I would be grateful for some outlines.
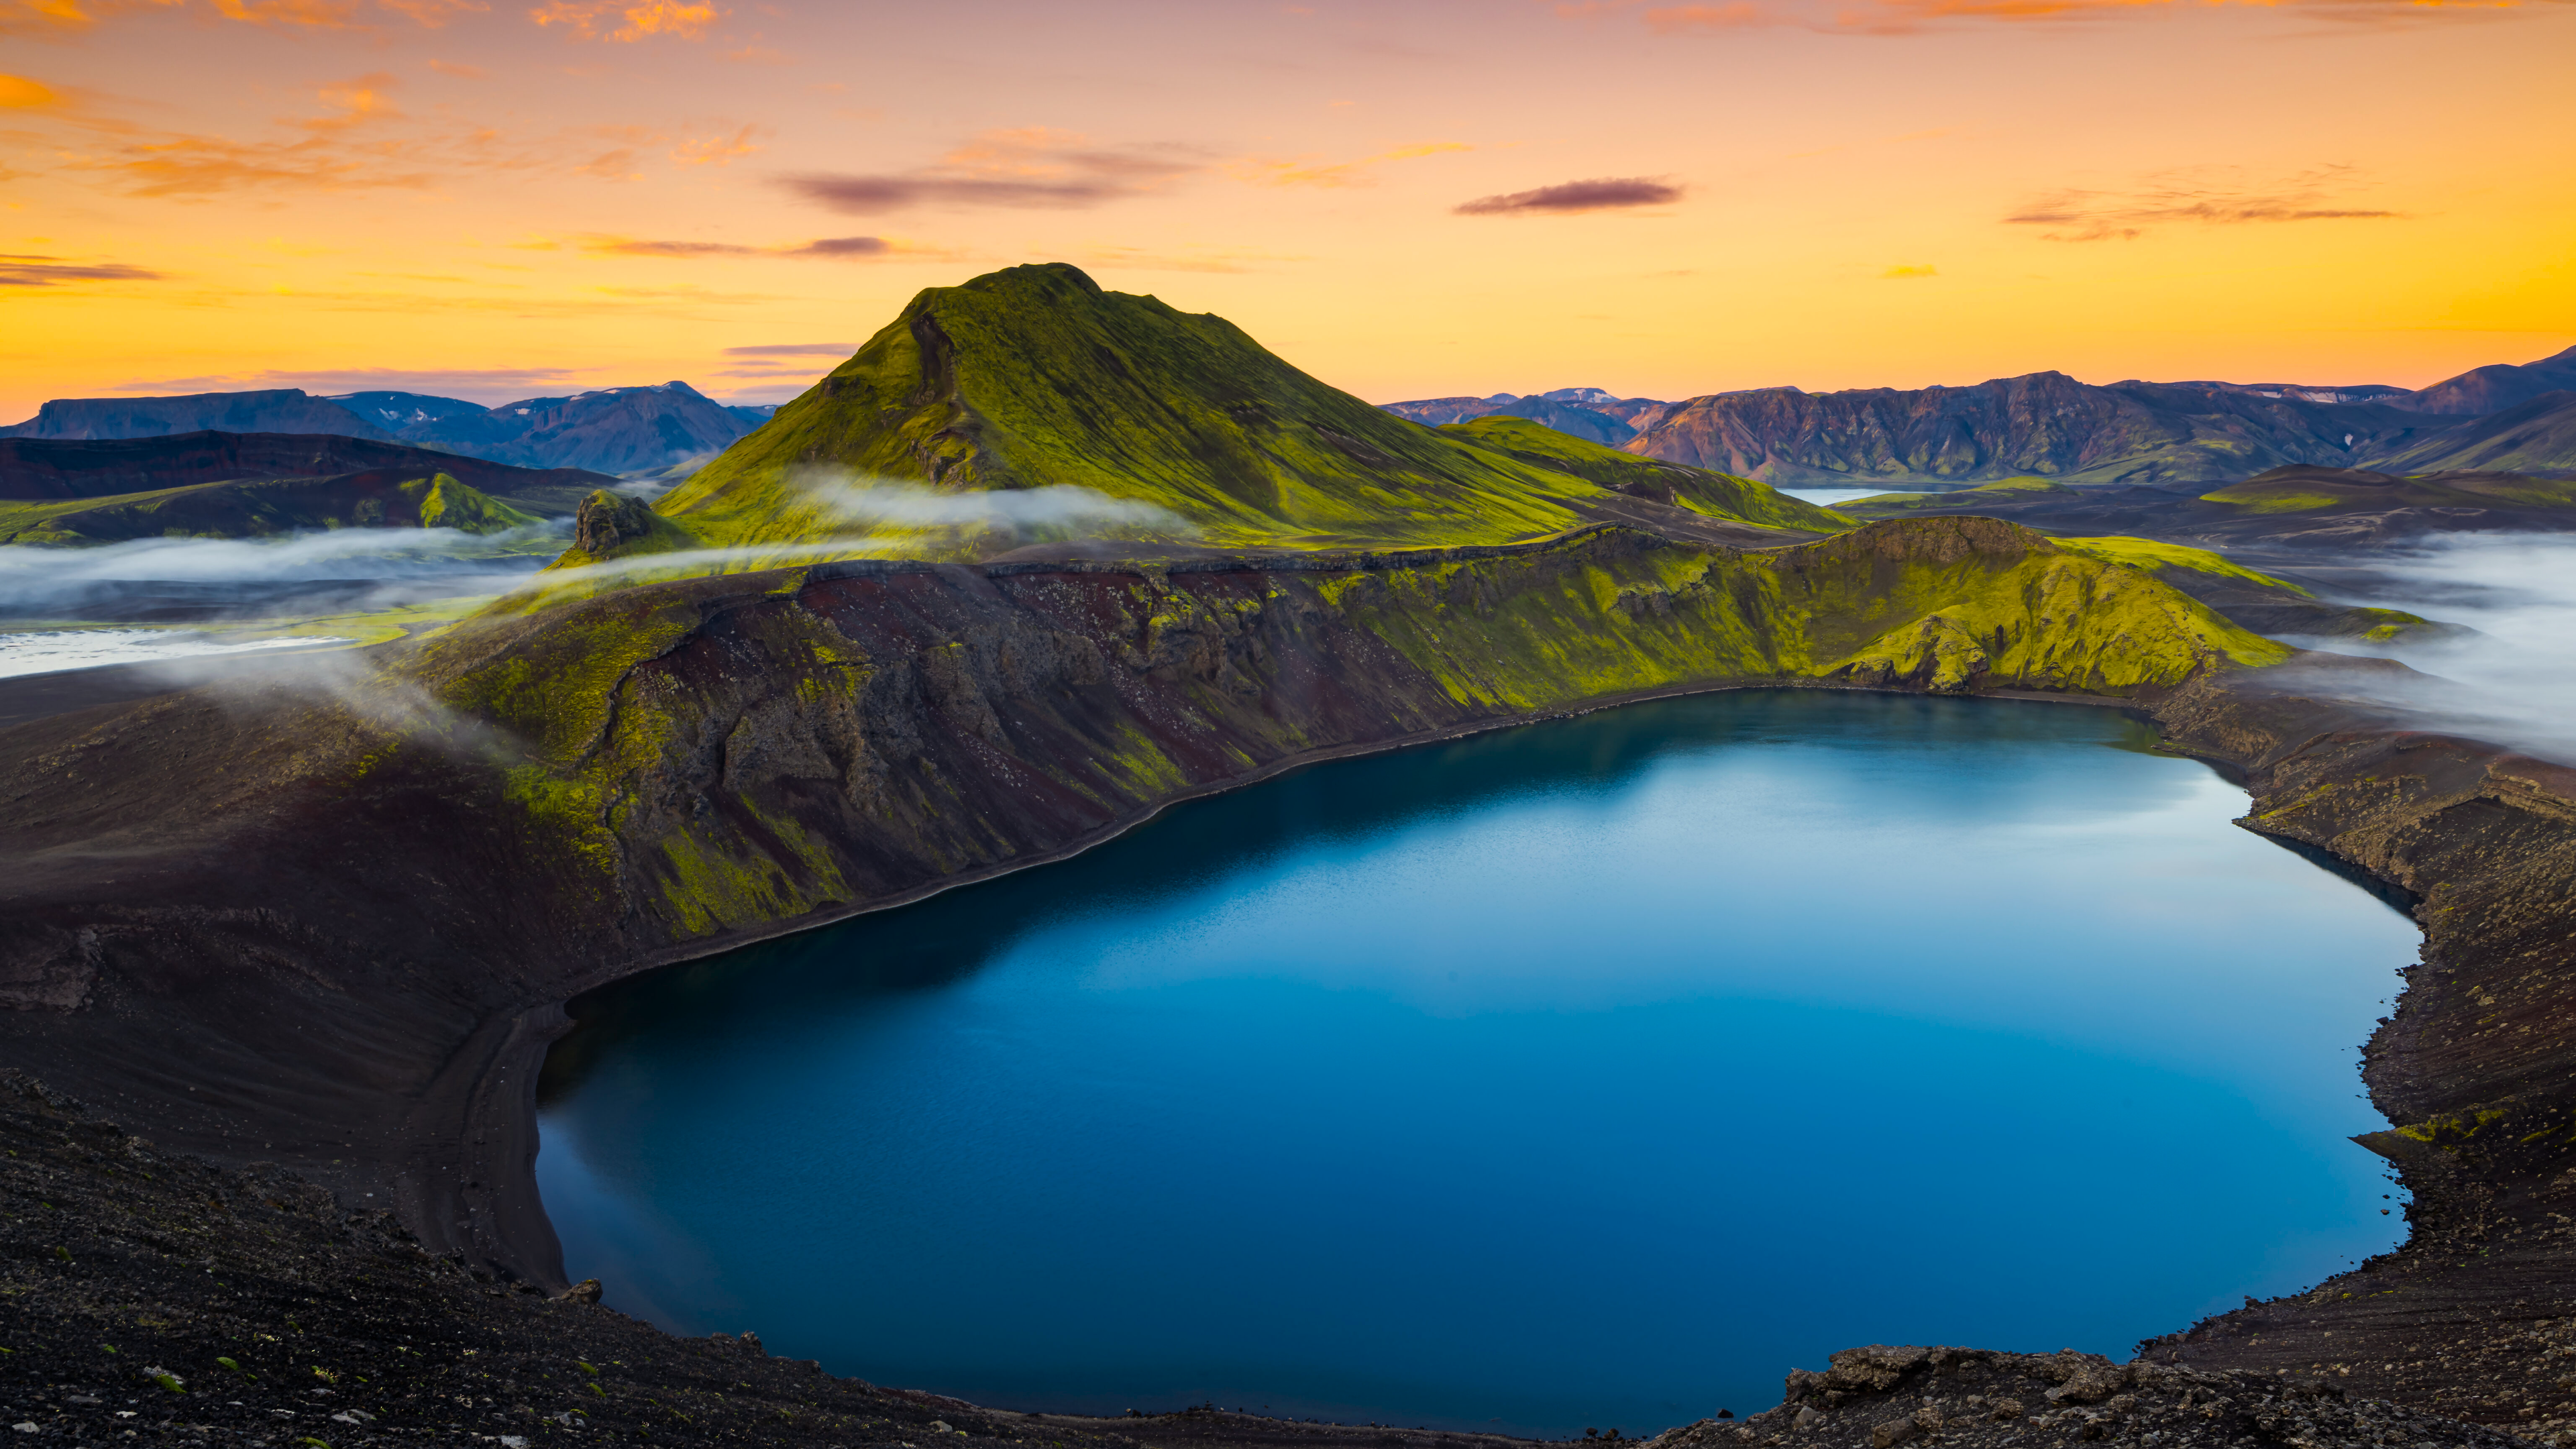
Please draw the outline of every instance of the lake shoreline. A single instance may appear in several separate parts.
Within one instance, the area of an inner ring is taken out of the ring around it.
[[[533,1286],[561,1287],[560,1251],[533,1188],[535,1070],[572,996],[638,972],[810,928],[1084,850],[1148,820],[1166,805],[1320,763],[1653,699],[1749,688],[1857,688],[1857,684],[1712,675],[1564,701],[1538,710],[1480,712],[1420,682],[1424,667],[1327,612],[1282,609],[1271,645],[1218,626],[1171,633],[1119,670],[1121,718],[1151,719],[1204,678],[1235,679],[1238,656],[1294,683],[1331,742],[1260,758],[1196,744],[1199,771],[1081,828],[1075,811],[1051,841],[885,892],[646,949],[618,909],[519,837],[499,782],[427,753],[315,783],[303,762],[311,733],[340,727],[294,696],[215,703],[202,691],[45,719],[0,736],[22,780],[52,779],[62,814],[23,844],[0,976],[23,1009],[0,1015],[9,1056],[59,1089],[143,1122],[173,1148],[228,1162],[282,1161],[352,1201],[395,1205],[429,1247]],[[2371,664],[2308,656],[2264,671],[2224,670],[2131,699],[2006,688],[1964,693],[2143,712],[2177,749],[2245,773],[2259,830],[2299,840],[2426,898],[2441,971],[2513,979],[2518,961],[2571,933],[2564,848],[2576,847],[2576,777],[2493,746],[2449,738],[2335,692],[2334,673]],[[2416,1241],[2446,1243],[2492,1219],[2491,1203],[2554,1180],[2560,1143],[2491,1154],[2490,1122],[2565,1112],[2565,1068],[2527,1051],[2486,1065],[2436,1039],[2488,1010],[2454,989],[2427,994],[2420,969],[2367,1067],[2375,1103],[2428,1139],[2375,1133],[2414,1189]],[[716,670],[772,615],[855,597],[888,617],[934,616],[953,638],[1023,626],[972,622],[1136,574],[1004,576],[940,566],[810,581],[786,596],[755,574],[636,591],[708,611],[698,633]],[[957,767],[991,759],[992,706],[968,684],[924,666],[919,697]],[[2213,1364],[2323,1343],[2276,1332],[2238,1335],[2222,1322],[2162,1351]],[[1497,568],[1593,567],[1669,545],[1608,538],[1506,551]],[[2489,942],[2440,910],[2461,881],[2508,900],[2512,937]],[[2576,1307],[2576,1260],[2517,1270],[2529,1317]],[[2552,1052],[2576,1040],[2576,1022],[2526,982],[2516,1025]],[[130,837],[95,821],[192,794],[227,803]],[[2388,1362],[2455,1308],[2484,1314],[2481,1295],[2421,1293],[2437,1314],[2389,1321]],[[2429,837],[2460,870],[2435,879],[2398,845]],[[1033,633],[1023,645],[1059,671],[1102,667]],[[1216,599],[1261,577],[1240,572],[1192,582]],[[1624,625],[1642,649],[1665,627],[1638,611]],[[219,775],[188,770],[190,757],[227,762]],[[241,901],[247,866],[262,905]],[[1413,566],[1370,562],[1358,576]]]

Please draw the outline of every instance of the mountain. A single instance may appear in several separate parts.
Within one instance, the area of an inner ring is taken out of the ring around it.
[[[398,444],[346,437],[201,431],[165,436],[101,441],[0,438],[0,501],[94,500],[228,480],[331,476],[367,471],[389,471],[413,478],[444,472],[532,513],[567,515],[590,490],[616,480],[607,475],[572,469],[527,469]]]
[[[0,430],[0,437],[95,440],[137,438],[212,430],[236,433],[325,434],[392,442],[393,433],[331,401],[313,397],[296,388],[162,397],[61,399],[45,402],[34,419]]]
[[[1382,410],[1434,427],[1491,416],[1515,416],[1531,419],[1558,430],[1612,446],[1624,443],[1675,405],[1665,401],[1640,398],[1622,399],[1598,388],[1565,388],[1527,396],[1502,393],[1483,398],[1455,397],[1380,404]]]
[[[2349,559],[2356,551],[2416,544],[2431,535],[2483,531],[2564,532],[2576,527],[2576,482],[2494,471],[2428,472],[2410,477],[2370,470],[2285,465],[2197,495],[2156,488],[2072,488],[2040,479],[2018,479],[1976,488],[1929,494],[1903,493],[1864,498],[1839,506],[1844,514],[1871,519],[1934,515],[1974,515],[2008,520],[2057,534],[2121,534],[2220,550],[2242,559],[2265,559],[2281,567],[2304,567],[2321,557]],[[2251,628],[2274,626],[2240,617]]]
[[[1568,472],[1398,418],[1296,370],[1221,317],[1182,313],[1153,298],[1106,292],[1076,267],[1054,264],[1008,268],[954,287],[927,289],[840,367],[654,506],[709,544],[772,545],[873,537],[964,519],[991,545],[1108,531],[1201,549],[1493,543],[1544,536],[1594,519],[1655,517],[1706,538],[1707,514],[1618,492]]]
[[[46,502],[0,502],[0,544],[89,545],[158,537],[257,538],[306,531],[352,528],[448,528],[474,534],[488,534],[538,524],[539,518],[485,494],[443,471],[423,475],[394,467],[333,476],[228,480],[108,497]]]
[[[405,429],[464,415],[487,412],[485,405],[459,399],[399,391],[371,391],[332,396],[324,399],[376,426],[398,433]]]
[[[2519,405],[2488,416],[2471,419],[2423,439],[2415,445],[2375,461],[2375,466],[2398,472],[2449,470],[2500,470],[2576,477],[2576,392],[2558,391],[2541,394]]]
[[[1636,456],[1578,438],[1527,417],[1491,414],[1476,421],[1443,425],[1441,431],[1536,466],[1565,472],[1621,494],[1716,517],[1776,527],[1829,532],[1849,527],[1853,520],[1751,480]]]
[[[461,413],[405,427],[399,435],[406,442],[528,466],[577,467],[618,474],[658,469],[688,458],[714,454],[751,430],[751,425],[679,380],[658,385],[599,389],[570,396],[530,398],[473,413]]]
[[[492,408],[463,400],[401,391],[359,392],[321,399],[294,389],[152,398],[54,400],[43,405],[35,419],[0,431],[0,438],[125,439],[214,430],[237,433],[323,434],[393,442],[535,468],[570,468],[620,475],[645,472],[712,455],[765,421],[772,409],[721,407],[681,381],[652,386],[607,388],[564,397],[529,398]]]
[[[2389,401],[2395,406],[2428,413],[2482,417],[2534,400],[2549,392],[2576,390],[2576,346],[2526,365],[2497,364],[2480,367],[2420,390]]]
[[[745,424],[747,428],[756,428],[766,423],[778,410],[779,404],[760,405],[723,405],[723,410]]]
[[[2132,381],[2095,387],[2053,371],[1959,387],[1854,390],[1820,394],[1781,388],[1689,399],[1625,446],[1626,451],[1776,482],[1969,482],[2033,475],[2082,484],[2174,485],[2232,481],[2277,465],[2312,464],[2342,467],[2400,452],[2451,425],[2444,420],[2379,404],[2330,404],[2219,387]]]

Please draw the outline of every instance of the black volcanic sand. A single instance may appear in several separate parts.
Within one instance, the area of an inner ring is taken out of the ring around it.
[[[170,1155],[13,1071],[0,1073],[0,1227],[0,1422],[31,1443],[326,1446],[564,1442],[921,1446],[953,1440],[1026,1449],[1524,1449],[1528,1441],[1394,1426],[1303,1423],[1202,1408],[1115,1420],[986,1410],[943,1396],[886,1389],[765,1354],[754,1333],[682,1340],[592,1301],[593,1284],[558,1298],[503,1285],[424,1251],[387,1209],[343,1206],[328,1191],[264,1164],[233,1171]],[[1734,1449],[1740,1445],[2030,1444],[2513,1446],[2532,1440],[2348,1394],[2329,1378],[2113,1364],[2099,1356],[1876,1347],[1837,1353],[1826,1373],[1792,1372],[1785,1404],[1740,1423],[1710,1420],[1661,1435],[1652,1449]],[[852,1312],[901,1312],[900,1305],[852,1304]]]

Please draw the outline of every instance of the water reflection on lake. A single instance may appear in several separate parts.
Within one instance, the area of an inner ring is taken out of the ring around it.
[[[601,1277],[610,1303],[688,1333],[755,1328],[772,1350],[866,1378],[1000,1405],[1114,1412],[1208,1400],[1280,1413],[1559,1435],[1615,1426],[1630,1434],[1777,1402],[1783,1371],[1874,1340],[2113,1353],[2240,1299],[2300,1287],[2399,1238],[2379,1164],[2344,1138],[2383,1125],[2359,1097],[2355,1054],[2417,945],[2412,924],[2354,885],[2230,824],[2245,798],[2202,765],[2151,753],[2143,725],[2079,706],[1768,691],[1656,703],[1323,768],[1183,808],[1090,855],[617,987],[575,1004],[583,1025],[549,1061],[539,1175],[573,1275]]]

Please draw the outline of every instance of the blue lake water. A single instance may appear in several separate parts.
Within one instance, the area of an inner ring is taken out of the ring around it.
[[[810,934],[647,976],[580,1000],[542,1088],[539,1178],[574,1277],[599,1276],[611,1304],[683,1332],[757,1330],[773,1351],[870,1379],[1006,1406],[1114,1412],[1210,1401],[1291,1415],[1560,1435],[1616,1426],[1629,1435],[1777,1402],[1783,1372],[1861,1342],[1934,1342],[2113,1353],[2214,1310],[2301,1287],[2400,1238],[2380,1164],[2345,1138],[2384,1125],[2359,1096],[2356,1052],[2417,948],[2412,924],[2359,887],[2231,824],[2245,797],[2201,764],[2154,754],[2134,720],[2077,706],[1765,691],[1661,702],[1324,767],[1178,809],[1093,853]]]

